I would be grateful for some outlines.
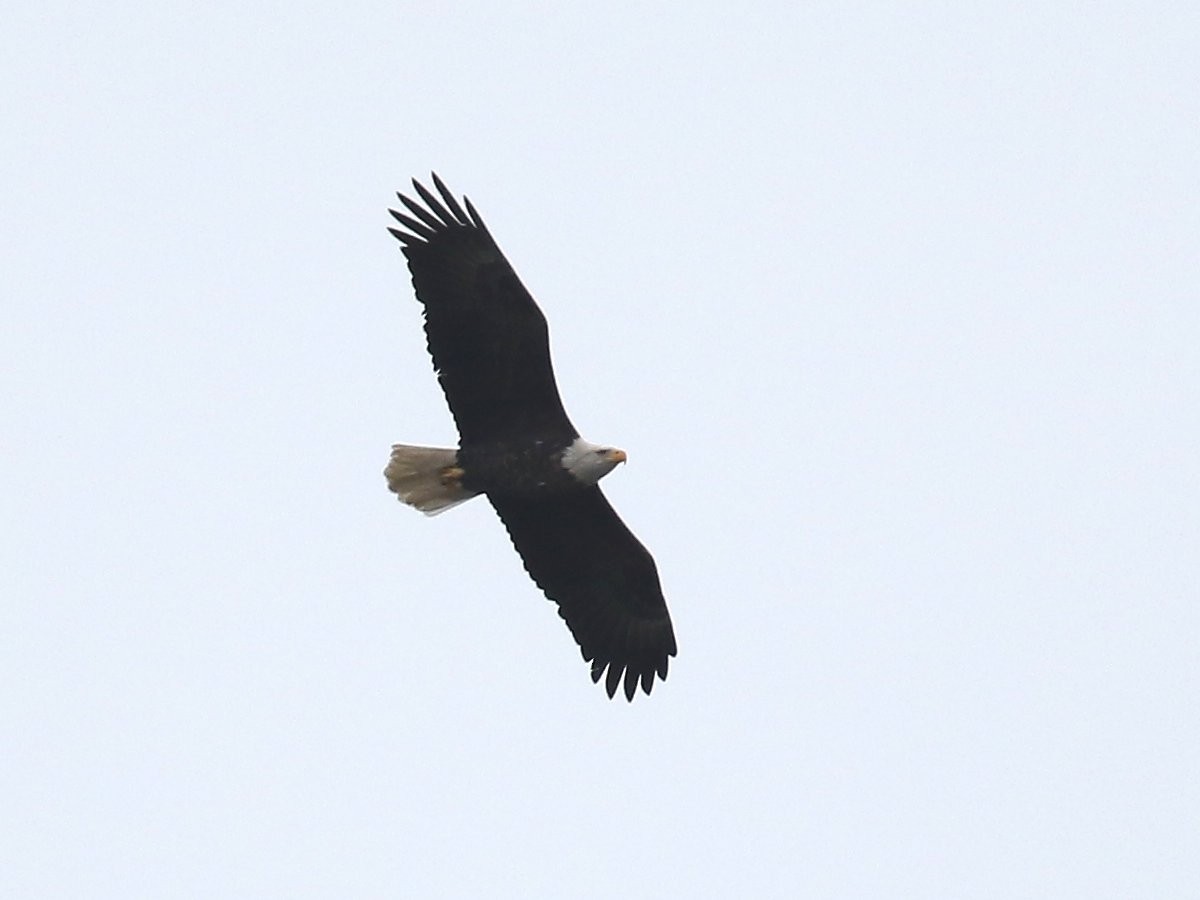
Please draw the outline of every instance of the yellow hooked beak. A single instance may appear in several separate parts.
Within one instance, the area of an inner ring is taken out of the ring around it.
[[[623,450],[613,448],[607,455],[607,459],[615,464],[619,463],[623,463],[627,461],[627,454]]]

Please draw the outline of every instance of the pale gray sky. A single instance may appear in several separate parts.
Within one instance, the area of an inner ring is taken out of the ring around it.
[[[147,4],[34,3],[8,11],[0,42],[3,328],[0,584],[0,894],[9,897],[659,897],[1180,898],[1200,896],[1200,440],[1200,15],[1193,4],[677,4],[669,9],[615,4]],[[396,503],[380,475],[391,441],[453,443],[401,255],[385,228],[393,191],[433,169],[472,199],[549,317],[560,388],[581,431],[630,451],[605,491],[658,560],[681,648],[667,682],[628,706],[595,688],[560,618],[527,578],[490,508],[478,501],[431,521]]]

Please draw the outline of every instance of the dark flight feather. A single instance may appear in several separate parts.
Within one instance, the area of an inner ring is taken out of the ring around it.
[[[425,327],[429,351],[464,446],[510,440],[534,433],[570,440],[578,436],[563,407],[552,370],[546,319],[476,214],[460,219],[415,180],[417,192],[433,211],[422,214],[423,229],[393,210],[392,214],[422,240],[401,238],[417,296],[425,309]],[[435,180],[449,205],[459,214],[463,211],[440,182]],[[400,195],[406,207],[415,212],[420,205]]]
[[[624,677],[624,694],[631,699],[639,683],[648,694],[656,673],[665,680],[669,656],[676,655],[675,638],[653,558],[617,515],[597,485],[543,500],[497,496],[488,497],[506,527],[528,573],[547,596],[558,604],[560,613],[580,647],[584,659],[592,663],[592,680],[598,682],[607,667],[606,690],[611,698]]]

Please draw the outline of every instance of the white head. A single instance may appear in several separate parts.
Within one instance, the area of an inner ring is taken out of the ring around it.
[[[619,464],[626,461],[627,457],[624,451],[613,447],[590,443],[582,438],[578,438],[562,452],[561,464],[579,481],[589,485],[594,484],[610,472]]]

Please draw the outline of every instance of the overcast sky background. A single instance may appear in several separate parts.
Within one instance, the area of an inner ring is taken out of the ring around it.
[[[1200,63],[1200,16],[1194,4],[696,3],[661,7],[535,3],[190,5],[69,2],[13,6],[0,36],[3,291],[0,504],[0,893],[7,897],[1200,897]],[[380,475],[392,441],[452,445],[456,436],[429,364],[403,258],[385,228],[394,191],[433,169],[473,201],[548,316],[561,392],[582,432],[630,452],[604,490],[657,559],[681,648],[666,683],[628,705],[593,686],[566,627],[528,579],[491,509],[480,500],[433,520],[397,504]]]

